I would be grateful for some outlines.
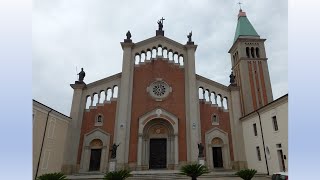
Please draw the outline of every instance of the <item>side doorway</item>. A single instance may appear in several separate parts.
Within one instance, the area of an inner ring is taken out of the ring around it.
[[[223,168],[223,163],[222,152],[222,148],[220,147],[212,147],[213,158],[213,162],[214,168]]]

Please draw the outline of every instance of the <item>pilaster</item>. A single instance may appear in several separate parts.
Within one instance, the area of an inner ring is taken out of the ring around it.
[[[240,106],[241,106],[240,101],[240,87],[238,86],[231,86],[231,85],[228,87],[230,91],[230,100],[229,111],[231,128],[232,142],[233,149],[234,155],[234,160],[232,163],[232,168],[235,169],[239,169],[246,168],[247,164],[244,144],[243,133],[242,125],[239,119],[242,117],[242,114]]]
[[[122,42],[121,44],[123,51],[123,56],[122,71],[121,82],[119,88],[119,95],[118,99],[116,117],[115,128],[114,143],[120,143],[117,152],[117,168],[121,168],[128,164],[130,132],[131,115],[132,93],[133,79],[133,75],[134,61],[132,56],[131,56],[134,43],[128,42]]]
[[[193,162],[197,162],[198,158],[198,152],[197,145],[200,140],[201,135],[200,118],[199,110],[198,91],[196,86],[195,63],[195,52],[198,45],[189,44],[185,45],[187,52],[187,58],[185,62],[185,88],[186,110],[186,127],[187,149],[187,160]]]
[[[64,153],[64,162],[62,166],[62,171],[66,174],[71,174],[78,171],[77,162],[78,149],[79,145],[81,129],[82,119],[82,115],[84,110],[85,104],[83,96],[82,98],[83,92],[83,91],[86,87],[85,83],[74,82],[76,83],[74,84],[69,85],[74,89],[73,98],[71,107],[70,116],[72,119],[70,124],[69,125],[67,135],[66,143]]]

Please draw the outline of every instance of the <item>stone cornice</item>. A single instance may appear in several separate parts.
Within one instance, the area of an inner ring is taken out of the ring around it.
[[[239,91],[240,90],[240,86],[234,85],[229,85],[228,88],[230,91]]]
[[[288,102],[288,94],[285,95],[275,100],[260,108],[244,116],[239,119],[240,121],[244,121],[250,118],[251,117],[255,117],[253,116],[257,115],[257,112],[262,113],[273,108],[278,105],[281,104]]]
[[[72,118],[63,114],[62,113],[55,110],[35,100],[33,100],[33,108],[37,107],[38,108],[42,110],[43,112],[44,110],[46,114],[47,113],[51,110],[52,110],[50,114],[51,116],[52,114],[64,120],[67,120],[69,122]]]
[[[134,44],[134,48],[138,48],[146,45],[150,43],[152,43],[158,40],[162,40],[168,43],[181,49],[186,50],[186,49],[185,45],[182,44],[166,37],[164,36],[156,36],[152,37],[148,39],[138,42]]]
[[[121,45],[122,49],[127,48],[125,47],[129,47],[129,48],[134,46],[135,44],[136,43],[128,42],[121,42]]]
[[[197,49],[197,45],[191,44],[185,44],[187,45],[183,45],[188,49],[192,49],[192,48],[196,50]]]
[[[229,91],[229,88],[228,87],[224,85],[209,79],[204,77],[197,74],[196,75],[196,80],[204,82],[210,85],[218,87],[226,91]]]
[[[90,88],[101,84],[113,81],[121,78],[122,73],[121,72],[114,75],[107,77],[91,83],[86,86],[86,88]]]
[[[258,38],[260,39],[250,38],[238,38],[233,44],[229,50],[228,53],[232,53],[231,52],[234,48],[237,43],[238,45],[238,42],[261,42],[262,40],[262,42],[266,41],[266,39],[262,39]]]

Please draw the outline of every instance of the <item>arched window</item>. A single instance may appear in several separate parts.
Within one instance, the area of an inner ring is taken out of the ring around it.
[[[102,114],[98,114],[95,119],[95,126],[102,126],[103,124],[103,118]]]
[[[223,100],[223,106],[226,111],[228,108],[228,101],[227,97],[224,97]]]
[[[173,59],[176,64],[178,64],[179,63],[178,54],[176,51],[173,55]]]
[[[199,99],[204,99],[204,91],[203,87],[199,87],[198,91],[199,95]]]
[[[173,60],[173,54],[172,50],[169,50],[168,57],[169,60]]]
[[[246,52],[247,58],[250,58],[249,47],[246,47]]]
[[[93,99],[92,106],[96,106],[98,102],[98,94],[96,93],[93,94]]]
[[[219,119],[217,115],[215,114],[213,114],[211,119],[212,125],[219,125]]]
[[[152,52],[152,58],[156,58],[157,54],[157,48],[155,47],[153,47]]]
[[[116,84],[113,88],[113,91],[112,98],[117,98],[118,96],[118,87]]]
[[[163,50],[163,58],[168,58],[168,51],[166,47],[164,47]]]
[[[179,59],[180,66],[183,66],[184,64],[184,62],[183,55],[181,55],[180,54]]]
[[[256,48],[256,54],[257,58],[260,58],[259,48]]]
[[[137,54],[135,56],[135,63],[136,65],[140,63],[140,56],[141,55]]]
[[[233,55],[233,65],[237,64],[236,63],[235,59],[235,55]]]
[[[103,89],[100,93],[100,96],[98,104],[99,103],[104,103],[104,102],[106,99],[106,93]]]
[[[163,50],[161,45],[159,45],[157,49],[157,56],[163,56]]]
[[[107,89],[107,93],[106,100],[109,101],[110,101],[112,97],[112,89],[110,88]]]
[[[91,96],[87,96],[86,101],[86,105],[85,109],[89,109],[91,104]]]
[[[141,52],[140,62],[145,62],[146,58],[146,54],[143,50],[143,52]]]
[[[146,54],[147,54],[146,56],[146,60],[151,60],[151,51],[152,50],[148,49]]]
[[[251,54],[252,58],[255,58],[254,52],[255,54],[255,52],[253,47],[251,47]]]

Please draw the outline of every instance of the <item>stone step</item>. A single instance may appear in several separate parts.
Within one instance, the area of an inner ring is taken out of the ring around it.
[[[171,179],[175,179],[182,180],[189,179],[191,178],[184,175],[180,175],[178,171],[133,171],[132,173],[132,177],[128,178],[128,180],[160,180]],[[73,180],[103,180],[104,175],[103,173],[95,172],[88,172],[86,173],[81,173],[67,176],[68,179]],[[211,172],[207,174],[201,176],[200,179],[211,179],[215,178],[232,177],[236,177],[235,172],[233,171],[214,171],[216,172]],[[259,173],[254,176],[256,177],[269,177],[265,174],[259,174]]]

